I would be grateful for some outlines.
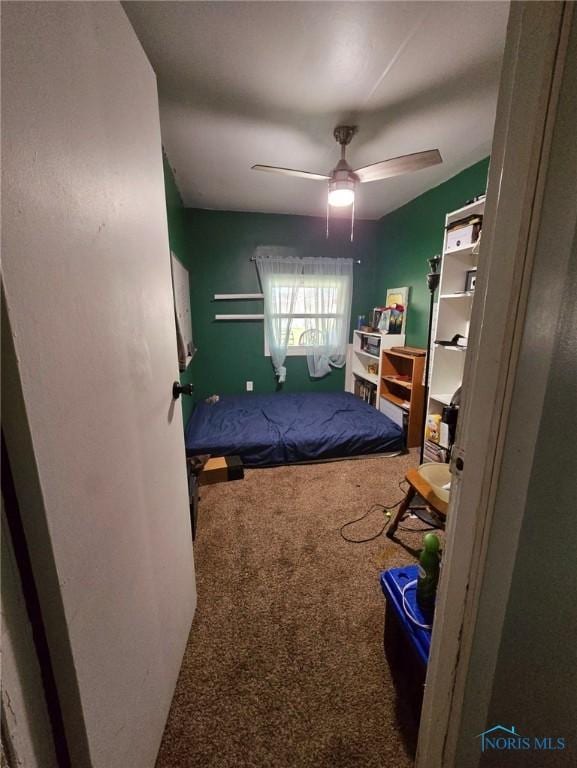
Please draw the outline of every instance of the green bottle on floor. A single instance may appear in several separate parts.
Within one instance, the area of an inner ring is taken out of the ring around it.
[[[419,563],[417,589],[417,602],[427,620],[432,620],[434,610],[436,594],[439,576],[440,564],[439,539],[435,534],[429,533],[424,536],[423,543],[424,547],[420,555]]]

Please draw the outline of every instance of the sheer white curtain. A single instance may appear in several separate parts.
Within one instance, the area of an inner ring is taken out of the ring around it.
[[[353,261],[349,259],[315,258],[297,258],[291,248],[271,247],[258,247],[255,258],[264,297],[264,320],[269,349],[274,369],[280,384],[286,380],[285,361],[290,342],[292,348],[297,347],[306,354],[310,376],[316,378],[324,377],[332,368],[345,366],[350,323],[353,281]],[[290,341],[293,328],[296,338]]]
[[[291,329],[292,318],[300,287],[303,268],[302,259],[297,258],[292,249],[280,247],[258,247],[256,253],[256,264],[264,297],[264,320],[273,367],[279,383],[283,383],[286,378],[285,362]]]
[[[322,377],[329,373],[332,367],[341,367],[345,366],[350,323],[353,281],[353,259],[307,258],[303,260],[303,291],[306,332],[307,360],[310,376],[316,378]]]

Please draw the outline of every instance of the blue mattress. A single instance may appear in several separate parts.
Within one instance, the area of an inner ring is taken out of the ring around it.
[[[246,466],[266,466],[398,451],[403,445],[401,428],[378,410],[349,393],[318,393],[224,396],[215,404],[200,403],[196,407],[186,427],[185,436],[187,455],[209,454],[222,456],[239,455]]]

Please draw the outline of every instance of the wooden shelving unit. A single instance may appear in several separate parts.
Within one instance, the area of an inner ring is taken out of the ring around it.
[[[408,448],[421,445],[424,404],[424,386],[425,350],[421,350],[422,354],[412,353],[407,348],[383,349],[381,355],[379,395],[380,403],[380,410],[398,423],[399,409],[406,413],[406,442]]]

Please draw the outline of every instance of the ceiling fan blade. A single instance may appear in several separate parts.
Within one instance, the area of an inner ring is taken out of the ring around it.
[[[434,149],[393,158],[363,167],[354,171],[361,183],[375,181],[418,170],[437,164],[442,163],[442,159],[438,149]]]
[[[265,165],[253,165],[251,169],[256,170],[279,174],[287,176],[293,176],[313,180],[320,180],[325,181],[330,179],[330,176],[313,173],[304,171]]]

